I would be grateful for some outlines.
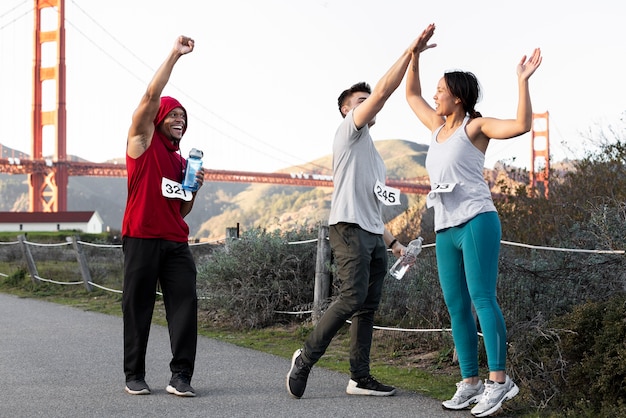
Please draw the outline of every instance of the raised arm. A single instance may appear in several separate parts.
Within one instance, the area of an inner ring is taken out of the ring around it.
[[[403,79],[411,59],[412,52],[416,47],[417,43],[420,38],[416,38],[412,43],[378,82],[375,86],[370,96],[354,109],[354,120],[357,127],[360,128],[371,122],[383,107],[387,100],[398,87]]]
[[[406,88],[406,98],[409,105],[413,111],[420,120],[428,129],[432,131],[444,123],[444,119],[436,113],[435,109],[429,105],[422,95],[422,91],[419,73],[419,59],[421,52],[436,46],[436,44],[428,44],[428,42],[433,35],[435,28],[435,24],[430,24],[421,34],[412,52],[412,63],[407,75]]]
[[[482,133],[489,138],[496,139],[506,139],[515,137],[530,131],[532,124],[532,108],[529,90],[529,79],[542,62],[542,58],[540,49],[536,48],[530,57],[523,56],[517,67],[519,97],[518,102],[517,114],[515,119],[507,119],[483,118],[481,126]]]
[[[165,60],[157,70],[149,84],[138,106],[134,112],[128,134],[127,143],[127,154],[132,158],[137,158],[143,154],[150,145],[155,127],[153,123],[159,109],[161,93],[168,82],[174,66],[181,56],[192,51],[194,47],[194,40],[185,36],[179,36],[176,40],[174,46]]]

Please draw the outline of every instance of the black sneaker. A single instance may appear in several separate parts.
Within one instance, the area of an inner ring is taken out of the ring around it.
[[[168,393],[183,397],[195,397],[196,395],[194,389],[191,387],[190,382],[191,378],[187,375],[183,374],[174,374],[171,379],[169,385],[165,388]]]
[[[151,394],[150,388],[147,384],[144,379],[139,379],[126,382],[125,391],[132,395],[147,395]]]
[[[294,353],[292,357],[291,366],[290,370],[287,376],[286,382],[287,390],[291,396],[297,399],[301,398],[305,390],[311,367],[305,364],[301,356],[302,350],[298,348]]]
[[[359,379],[350,379],[349,383],[346,390],[347,394],[357,395],[380,396],[393,396],[396,392],[396,388],[382,384],[376,380],[373,376],[370,375]]]

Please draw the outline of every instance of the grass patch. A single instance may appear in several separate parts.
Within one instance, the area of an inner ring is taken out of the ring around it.
[[[458,367],[446,365],[444,368],[438,360],[438,353],[419,356],[421,361],[412,360],[413,352],[396,353],[393,360],[382,350],[373,347],[371,355],[371,372],[379,380],[407,391],[413,391],[440,400],[448,399],[454,394],[455,384],[459,379]],[[309,325],[285,325],[256,330],[237,331],[206,328],[201,326],[199,334],[221,341],[290,359],[294,351],[301,347],[306,337],[313,328]],[[315,366],[344,373],[349,374],[349,342],[348,325],[338,332],[324,355]],[[376,340],[378,335],[374,334],[374,345],[384,343]]]

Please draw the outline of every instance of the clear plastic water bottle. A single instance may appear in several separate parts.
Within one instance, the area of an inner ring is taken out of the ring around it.
[[[402,279],[402,278],[411,265],[416,261],[417,256],[421,252],[423,239],[421,236],[410,242],[407,247],[405,254],[399,258],[394,264],[389,271],[390,275],[398,280]]]
[[[197,191],[199,186],[196,180],[196,173],[202,166],[203,151],[192,148],[190,151],[188,160],[182,185],[183,189],[189,191],[193,192]]]

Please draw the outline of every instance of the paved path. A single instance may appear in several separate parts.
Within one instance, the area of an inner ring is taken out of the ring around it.
[[[345,395],[348,375],[317,368],[313,368],[305,395],[300,401],[290,398],[285,389],[285,377],[290,365],[287,359],[203,337],[199,337],[196,370],[192,383],[198,396],[194,398],[179,398],[164,391],[170,376],[168,365],[170,355],[167,328],[160,326],[152,326],[147,358],[147,380],[153,392],[150,396],[133,396],[125,394],[122,367],[122,325],[121,318],[31,299],[26,299],[0,293],[0,417],[157,417],[166,416],[189,417],[445,417],[471,417],[469,411],[443,411],[439,401],[401,390],[395,397],[381,398]]]

